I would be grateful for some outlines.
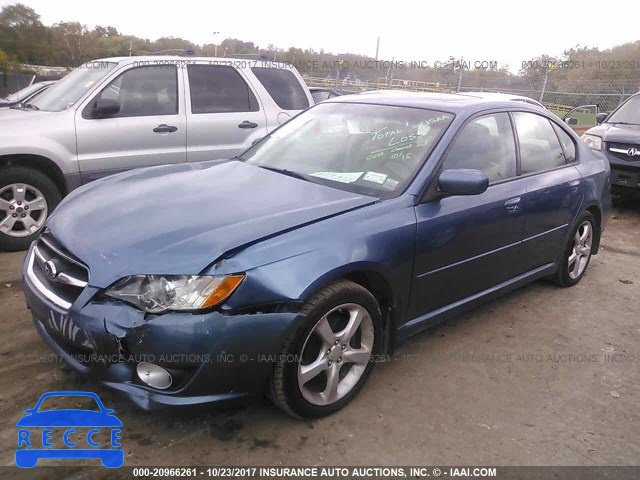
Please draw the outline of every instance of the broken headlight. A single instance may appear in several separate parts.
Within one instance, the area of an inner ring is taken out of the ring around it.
[[[205,309],[217,305],[229,297],[242,281],[245,275],[215,276],[173,275],[137,275],[123,278],[108,288],[105,294],[110,297],[130,304],[148,313],[160,313],[166,311],[191,311]]]

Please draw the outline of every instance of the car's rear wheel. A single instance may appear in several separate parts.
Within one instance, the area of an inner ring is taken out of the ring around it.
[[[370,374],[374,365],[373,356],[380,348],[382,338],[381,315],[378,303],[368,290],[355,283],[344,280],[328,286],[313,296],[302,308],[302,313],[306,315],[306,320],[288,339],[282,353],[276,362],[270,384],[270,396],[277,405],[292,416],[301,417],[317,417],[330,414],[343,407],[353,399]]]
[[[563,253],[562,259],[554,280],[557,285],[564,287],[572,286],[578,283],[584,275],[591,259],[593,246],[596,244],[596,236],[598,233],[595,220],[592,214],[588,212],[583,212],[579,217],[574,228]]]
[[[28,168],[12,166],[0,169],[0,250],[14,251],[25,250],[39,234],[48,216],[61,199],[61,195],[53,181],[38,171]]]

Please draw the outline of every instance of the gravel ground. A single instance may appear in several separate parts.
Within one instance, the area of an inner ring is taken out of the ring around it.
[[[391,362],[378,365],[366,387],[347,408],[328,418],[306,422],[291,419],[265,401],[242,409],[171,414],[145,413],[114,393],[77,374],[61,364],[39,360],[50,352],[33,327],[20,286],[20,268],[24,253],[0,253],[0,423],[0,465],[13,466],[17,432],[14,424],[27,408],[31,408],[43,392],[54,390],[94,390],[123,422],[123,445],[126,465],[412,465],[640,465],[640,419],[639,415],[640,333],[640,204],[631,202],[616,208],[604,236],[601,253],[593,258],[586,276],[578,286],[564,290],[540,281],[410,339],[400,346]],[[99,461],[86,461],[85,465],[99,465]]]

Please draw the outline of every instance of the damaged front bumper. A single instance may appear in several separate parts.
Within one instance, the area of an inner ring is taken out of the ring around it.
[[[215,311],[200,314],[190,313],[168,313],[161,315],[149,315],[123,303],[103,298],[100,289],[90,286],[86,287],[68,310],[62,309],[47,298],[31,281],[26,271],[33,251],[29,250],[23,273],[23,289],[37,330],[52,350],[73,368],[124,394],[143,409],[150,410],[158,407],[236,402],[262,395],[276,359],[287,336],[301,318],[297,312],[232,314]],[[150,362],[171,372],[172,384],[163,390],[150,387],[139,378],[136,368],[140,362]]]

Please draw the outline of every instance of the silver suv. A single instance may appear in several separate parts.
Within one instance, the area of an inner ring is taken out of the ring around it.
[[[165,164],[223,159],[238,155],[270,131],[314,102],[299,73],[290,65],[259,60],[198,57],[151,56],[109,58],[86,63],[55,84],[45,92],[19,108],[0,112],[0,250],[24,250],[38,234],[48,215],[65,195],[82,184],[128,169]]]

